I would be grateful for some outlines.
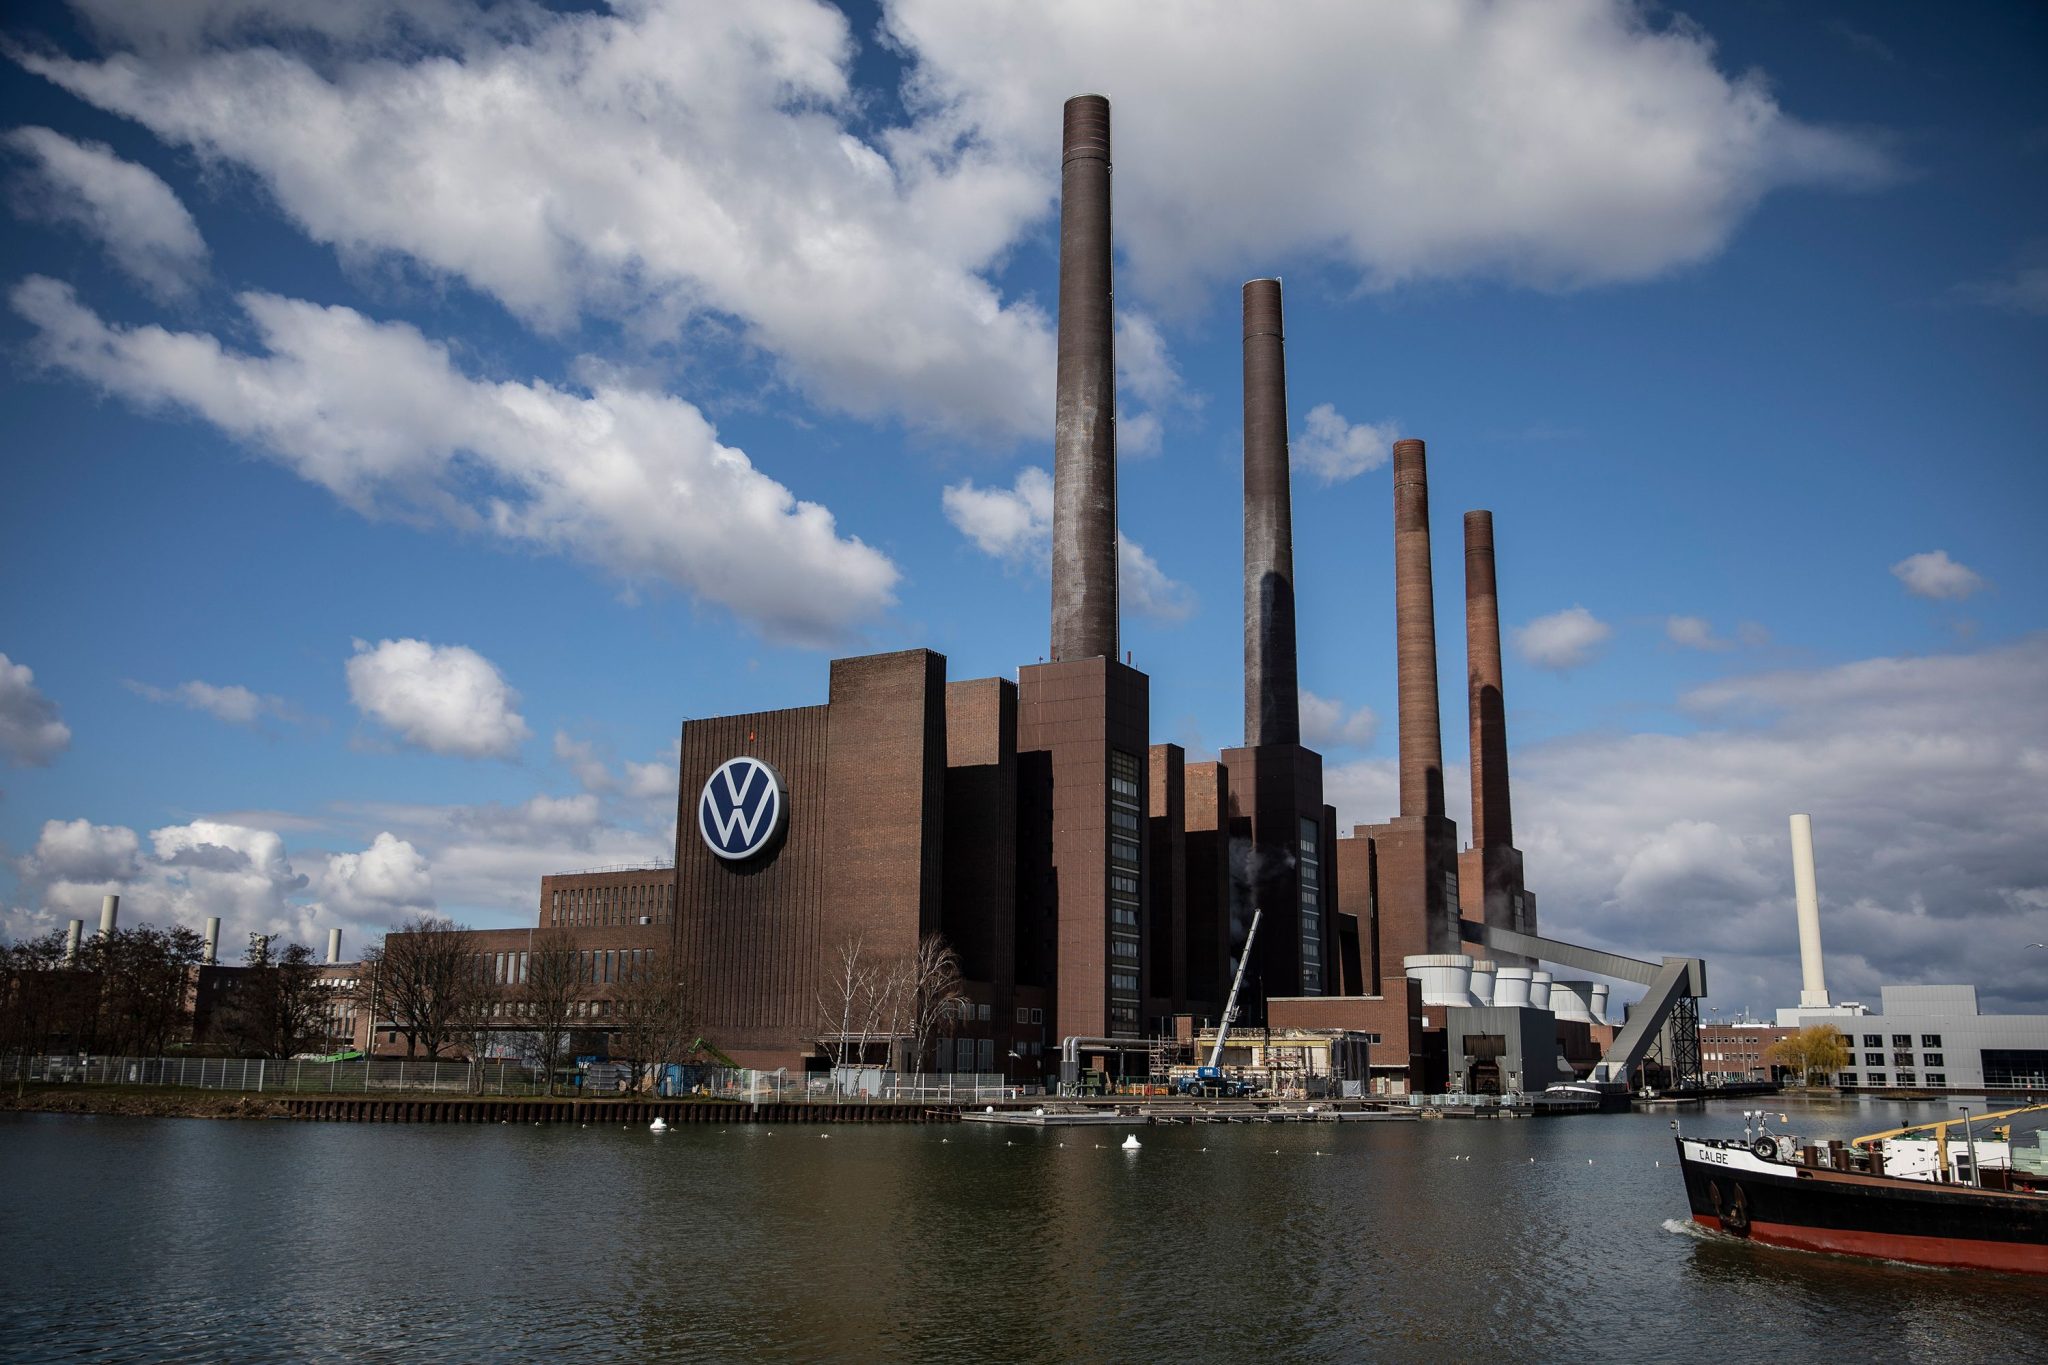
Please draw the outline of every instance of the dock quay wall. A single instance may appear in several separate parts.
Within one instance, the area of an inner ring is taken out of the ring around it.
[[[570,1099],[430,1098],[339,1097],[286,1098],[278,1101],[290,1118],[317,1121],[401,1123],[589,1123],[648,1124],[658,1117],[670,1125],[686,1123],[754,1123],[917,1124],[958,1122],[958,1105],[908,1104],[847,1104],[792,1102],[755,1104],[690,1101],[591,1101]]]

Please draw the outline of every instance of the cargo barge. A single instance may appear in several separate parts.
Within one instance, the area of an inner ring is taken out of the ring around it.
[[[1769,1132],[1762,1115],[1749,1115],[1743,1139],[1676,1138],[1691,1212],[1695,1223],[1724,1234],[1775,1246],[1961,1269],[2048,1275],[2048,1166],[2040,1132],[2031,1155],[2013,1146],[2008,1128],[1993,1128],[1981,1142],[1970,1127],[1965,1142],[1951,1142],[1948,1129],[1966,1124],[1962,1118],[1858,1138],[1852,1143],[1804,1143],[1790,1134]],[[1973,1125],[2048,1111],[2042,1104],[1968,1120]]]

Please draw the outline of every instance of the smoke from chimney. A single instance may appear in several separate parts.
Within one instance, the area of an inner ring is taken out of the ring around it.
[[[1245,745],[1297,745],[1300,741],[1294,582],[1281,284],[1276,279],[1259,279],[1243,285],[1243,369]]]
[[[1111,260],[1110,113],[1106,97],[1082,94],[1067,101],[1064,110],[1057,351],[1051,653],[1059,661],[1116,656],[1118,617],[1114,324]]]

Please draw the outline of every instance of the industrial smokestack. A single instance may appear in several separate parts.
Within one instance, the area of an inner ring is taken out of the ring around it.
[[[108,895],[103,898],[101,919],[99,933],[103,938],[115,932],[117,926],[120,897],[116,895]]]
[[[1810,817],[1803,813],[1789,817],[1794,866],[1795,893],[1802,974],[1801,1008],[1828,1008],[1830,1004],[1824,981],[1824,969],[1818,910],[1817,889]]]
[[[1055,661],[1116,656],[1118,616],[1114,326],[1111,262],[1110,116],[1107,98],[1083,94],[1066,102],[1064,114],[1057,353],[1051,651]]]
[[[203,960],[206,965],[216,965],[218,961],[218,945],[221,920],[218,916],[210,916],[205,918],[204,941],[204,956]]]
[[[1464,515],[1466,615],[1472,811],[1471,843],[1474,848],[1503,847],[1513,844],[1501,650],[1492,517],[1490,511],[1477,510]]]
[[[329,929],[328,937],[327,962],[330,966],[341,962],[341,952],[342,932],[340,928]]]
[[[1245,745],[1298,745],[1300,741],[1294,587],[1281,284],[1276,279],[1259,279],[1243,285],[1243,409],[1245,608]]]
[[[1419,439],[1396,441],[1393,450],[1397,616],[1398,713],[1401,816],[1444,816],[1444,804],[1430,552],[1425,446]]]
[[[80,919],[71,919],[68,924],[63,960],[65,966],[75,965],[79,955],[84,920]]]

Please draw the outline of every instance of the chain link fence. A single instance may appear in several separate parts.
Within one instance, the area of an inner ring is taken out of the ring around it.
[[[0,1059],[0,1081],[15,1082],[181,1087],[231,1091],[336,1094],[432,1093],[454,1095],[530,1096],[545,1090],[540,1078],[522,1063],[501,1061],[471,1062],[381,1058],[339,1062],[302,1059],[57,1056],[31,1055]]]

